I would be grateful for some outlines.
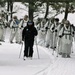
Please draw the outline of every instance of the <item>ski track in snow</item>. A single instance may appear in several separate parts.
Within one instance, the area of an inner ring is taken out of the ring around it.
[[[24,46],[23,45],[21,56],[19,60],[19,55],[21,47],[21,45],[15,43],[11,44],[9,43],[9,39],[7,38],[11,37],[9,35],[11,34],[6,32],[6,39],[4,43],[3,41],[1,46],[0,44],[0,75],[33,75],[39,72],[40,71],[41,71],[47,67],[48,67],[49,64],[52,64],[52,60],[49,56],[48,54],[43,51],[45,48],[43,50],[43,47],[39,46],[38,47],[40,59],[38,59],[37,50],[36,49],[36,45],[34,45],[34,52],[33,59],[31,60],[28,59],[24,61],[23,58],[23,50]],[[9,29],[6,30],[9,31]]]
[[[57,57],[56,56],[56,52],[54,56],[54,60],[53,64],[52,64],[47,68],[49,69],[47,69],[41,73],[37,75],[75,75],[75,53],[74,49],[75,51],[75,46],[74,48],[75,44],[74,42],[73,45],[74,43],[73,48],[74,53],[71,54],[71,58],[62,58],[61,56]],[[49,53],[52,53],[50,50]]]
[[[55,56],[57,55],[55,51],[54,53],[54,57],[52,54],[52,52],[53,54],[52,49],[48,49],[44,47],[42,47],[38,45],[38,47],[40,59],[38,59],[37,51],[36,49],[36,45],[34,45],[34,51],[33,60],[26,59],[28,60],[24,61],[23,58],[23,48],[22,51],[21,56],[19,60],[19,55],[21,47],[21,45],[14,43],[15,44],[10,44],[8,39],[7,39],[5,43],[2,43],[2,45],[0,45],[0,75],[75,75],[75,53],[73,53],[71,54],[71,58],[61,58],[61,56],[57,57]],[[75,43],[73,46],[73,50],[75,50],[75,46],[74,48]],[[9,33],[8,36],[6,38],[9,38]]]
[[[19,60],[19,56],[21,45],[15,44],[17,43],[11,44],[8,42],[10,40],[6,40],[6,42],[1,44],[3,45],[1,46],[0,47],[0,75],[75,75],[75,51],[74,52],[71,56],[71,58],[61,58],[61,57],[60,55],[57,59],[56,54],[56,52],[54,56],[52,55],[52,51],[51,49],[47,49],[44,47],[45,48],[38,46],[39,47],[39,51],[40,59],[38,59],[36,48],[36,46],[34,46],[34,53],[33,60],[29,60],[23,61],[23,49],[22,52],[21,57]],[[75,24],[75,18],[74,20],[75,13],[73,14],[69,14],[68,19],[72,24]],[[24,12],[20,11],[22,12],[18,11],[20,12],[13,14],[18,16],[18,18],[22,18],[25,14],[29,14],[28,13],[23,11]],[[63,20],[64,14],[63,15],[61,14],[57,15],[59,16],[55,16],[58,17],[60,20],[61,23],[62,18]],[[11,33],[8,33],[6,39],[10,38],[9,37],[9,34]],[[75,49],[75,48],[74,46],[73,49],[74,51]],[[22,15],[18,15],[20,14],[22,13]],[[75,46],[75,44],[73,45]]]

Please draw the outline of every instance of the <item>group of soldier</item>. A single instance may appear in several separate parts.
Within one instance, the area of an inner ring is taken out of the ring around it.
[[[0,16],[0,40],[1,42],[5,42],[5,38],[6,34],[5,36],[7,28],[11,29],[9,30],[10,34],[9,42],[12,43],[13,43],[14,38],[15,38],[15,42],[20,44],[21,42],[22,44],[22,31],[26,25],[26,24],[28,20],[28,16],[26,15],[25,14],[24,18],[19,20],[17,17],[18,16],[13,16],[12,21],[11,19],[8,23],[4,17]],[[8,32],[7,31],[7,33],[8,33]],[[1,44],[1,43],[0,42],[0,44]]]
[[[52,18],[48,19],[42,19],[42,20],[39,24],[35,23],[38,33],[38,37],[39,39],[43,39],[46,47],[53,49],[53,51],[55,51],[63,57],[68,57],[69,59],[72,51],[72,48],[75,31],[75,28],[73,24],[72,24],[67,20],[63,19],[61,23],[59,22],[59,18]],[[10,44],[11,42],[12,44],[15,37],[15,42],[20,44],[21,42],[22,44],[22,31],[27,24],[28,18],[28,17],[26,14],[23,19],[18,20],[17,16],[14,16],[11,21],[7,22],[4,17],[0,16],[0,41],[4,42],[5,40],[5,36],[6,28],[9,27],[10,29],[10,33],[11,31],[10,36],[10,40],[9,38]]]
[[[42,39],[43,38],[45,46],[49,48],[53,49],[53,54],[55,50],[57,54],[57,56],[60,55],[64,58],[67,58],[65,57],[70,58],[71,56],[71,54],[73,50],[72,46],[73,48],[73,43],[75,31],[75,28],[73,24],[72,24],[67,20],[63,19],[62,22],[59,22],[59,18],[53,18],[49,19],[43,19],[41,23],[37,25],[38,32],[38,36],[40,36],[37,38]]]

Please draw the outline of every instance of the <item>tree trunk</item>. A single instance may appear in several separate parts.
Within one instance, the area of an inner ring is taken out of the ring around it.
[[[7,12],[9,12],[9,8],[10,4],[8,0],[7,5]],[[8,15],[6,15],[6,19],[8,22]]]
[[[46,13],[44,18],[47,18],[48,13],[49,9],[49,2],[47,2],[46,5]]]
[[[69,3],[67,1],[66,5],[65,14],[64,19],[67,20],[68,14]]]
[[[33,22],[33,14],[34,12],[32,3],[29,3],[29,9],[28,14],[29,12],[29,20],[32,20]]]
[[[13,11],[13,2],[10,2],[10,12],[11,16],[10,14],[10,19],[12,19]]]

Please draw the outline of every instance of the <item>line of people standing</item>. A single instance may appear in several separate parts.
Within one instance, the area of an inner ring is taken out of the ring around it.
[[[67,20],[63,19],[61,23],[59,23],[59,18],[52,18],[49,20],[47,19],[44,25],[43,24],[39,24],[37,27],[38,27],[40,32],[42,33],[46,33],[44,34],[44,38],[43,40],[45,40],[45,46],[47,47],[51,47],[49,48],[53,49],[54,52],[56,50],[57,54],[59,54],[63,56],[61,57],[66,57],[70,58],[71,53],[72,49],[73,41],[75,32],[75,28],[74,25],[73,25]],[[42,25],[44,26],[42,29]],[[40,35],[39,33],[38,36],[40,36]],[[41,34],[42,37],[43,35],[43,34]]]
[[[21,19],[20,22],[17,18],[17,16],[14,16],[13,19],[10,24],[11,32],[10,39],[10,43],[13,43],[13,39],[15,38],[16,43],[21,43],[22,41],[22,31],[27,24],[28,18],[27,14],[26,16],[25,14],[24,19]]]
[[[9,38],[10,43],[13,43],[15,38],[15,42],[19,44],[23,43],[22,41],[24,41],[24,51],[23,59],[25,60],[27,58],[31,58],[32,60],[33,54],[33,49],[34,41],[35,35],[36,37],[38,33],[35,27],[34,26],[34,22],[30,20],[29,20],[27,15],[25,15],[23,19],[19,20],[18,20],[17,16],[14,16],[10,22],[9,24],[10,32],[10,40]],[[1,25],[0,26],[4,26],[5,26],[4,22],[6,22],[1,18],[0,22],[1,21],[0,25],[1,23],[3,24]],[[5,35],[2,33],[2,35],[0,33],[0,36]],[[2,31],[4,29],[1,28],[0,30]],[[5,39],[1,40],[2,41]],[[3,38],[4,37],[2,37],[2,38]]]
[[[0,40],[1,42],[5,42],[6,32],[7,28],[9,27],[10,32],[10,36],[9,41],[10,43],[14,43],[13,42],[15,38],[15,42],[20,44],[22,41],[22,31],[26,25],[26,24],[28,20],[28,16],[26,14],[23,19],[19,20],[18,20],[17,16],[14,16],[11,21],[7,22],[5,18],[2,16],[0,16]],[[0,44],[1,44],[1,43],[0,42]]]
[[[67,20],[63,19],[61,23],[59,23],[59,19],[57,18],[53,18],[49,19],[43,19],[41,23],[42,24],[39,24],[36,26],[38,31],[38,35],[39,37],[44,39],[44,42],[46,47],[50,47],[51,49],[56,50],[58,54],[62,55],[62,57],[70,57],[72,45],[73,44],[73,40],[75,32],[75,27]],[[25,27],[30,25],[31,26],[32,24],[34,29],[34,24],[33,22],[29,22],[28,24],[28,19],[29,21],[27,14],[26,16],[25,14],[24,19],[18,20],[17,16],[14,16],[12,20],[11,20],[9,25],[11,33],[10,36],[10,44],[11,42],[12,44],[15,37],[15,42],[18,43],[22,43],[22,39],[23,40],[25,39],[23,38],[25,33],[22,33],[22,32]],[[5,36],[4,36],[7,26],[8,26],[7,23],[3,17],[1,15],[0,20],[0,41],[4,41]],[[28,57],[27,56],[29,55],[25,55],[25,51],[24,54],[24,56]],[[36,34],[37,36],[37,33]],[[26,48],[25,49],[26,51]],[[28,51],[28,48],[27,49]],[[32,53],[33,55],[33,52]]]

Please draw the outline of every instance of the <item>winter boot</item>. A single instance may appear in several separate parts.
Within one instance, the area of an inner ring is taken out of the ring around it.
[[[28,58],[25,56],[24,55],[23,60],[26,60]]]
[[[67,55],[67,58],[70,58],[70,55]]]
[[[0,45],[2,45],[1,42]]]
[[[49,48],[49,45],[46,45],[46,48]]]
[[[10,43],[13,43],[11,40]]]
[[[62,52],[60,52],[59,55],[62,55]]]
[[[65,58],[66,58],[66,53],[62,53],[62,57]]]

